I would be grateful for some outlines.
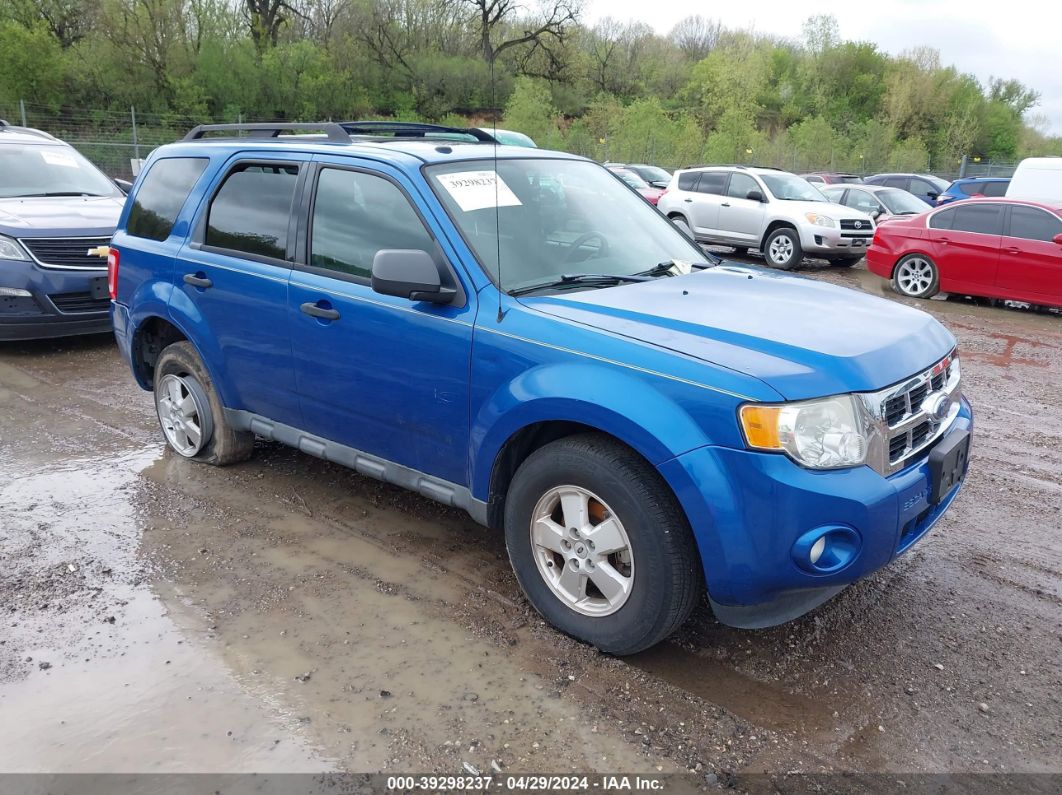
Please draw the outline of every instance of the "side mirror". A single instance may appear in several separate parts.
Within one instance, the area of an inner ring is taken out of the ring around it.
[[[373,261],[371,275],[371,287],[377,293],[405,298],[412,301],[425,301],[442,304],[449,304],[456,296],[456,290],[442,285],[438,267],[430,254],[422,250],[383,249],[377,252]]]
[[[884,209],[880,207],[870,213],[871,217],[876,220],[881,217],[884,213]]]
[[[116,178],[112,180],[116,186],[127,196],[133,186],[133,183],[129,181],[122,179]]]
[[[925,195],[931,200],[936,200],[940,196],[939,192],[930,191]]]
[[[757,201],[762,203],[765,202],[765,198],[762,192],[758,190],[751,190],[746,194],[746,198],[749,200]]]
[[[1062,246],[1062,233],[1058,234],[1053,237],[1053,242],[1058,245]]]

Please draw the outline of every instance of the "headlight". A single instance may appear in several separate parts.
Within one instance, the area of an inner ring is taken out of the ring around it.
[[[0,235],[0,259],[19,260],[26,260],[28,258],[19,244],[13,239],[6,236]]]
[[[860,409],[855,398],[850,394],[822,399],[773,405],[767,404],[746,404],[740,408],[740,420],[748,446],[754,449],[784,452],[801,465],[816,469],[829,469],[860,465],[866,462],[868,441]]]
[[[830,217],[811,212],[812,213],[806,213],[806,218],[811,224],[819,226],[832,228],[836,227],[836,222]]]

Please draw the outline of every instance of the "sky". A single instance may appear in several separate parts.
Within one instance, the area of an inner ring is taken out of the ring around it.
[[[941,62],[973,75],[986,85],[990,76],[1017,79],[1040,93],[1040,103],[1025,116],[1027,120],[1038,113],[1046,116],[1050,134],[1062,136],[1062,2],[1055,0],[886,0],[858,2],[835,0],[819,0],[811,4],[782,0],[747,0],[742,3],[695,0],[669,0],[660,3],[643,0],[586,0],[584,20],[592,24],[605,16],[643,21],[664,35],[682,18],[696,14],[720,20],[726,28],[743,29],[801,39],[804,19],[814,14],[831,14],[837,19],[842,39],[873,42],[883,51],[895,55],[916,46],[928,45],[940,50]]]

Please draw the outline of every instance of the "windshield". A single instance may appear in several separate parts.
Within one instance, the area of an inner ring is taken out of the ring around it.
[[[793,200],[819,202],[828,201],[819,190],[804,179],[795,175],[782,173],[774,174],[761,173],[759,175],[774,197],[780,200]]]
[[[661,182],[669,182],[671,179],[671,174],[662,168],[646,165],[641,165],[631,168],[637,172],[642,178],[648,181]]]
[[[892,214],[918,214],[926,211],[927,205],[923,201],[906,191],[898,189],[887,189],[876,192],[876,196]]]
[[[120,192],[112,181],[76,151],[66,146],[42,145],[0,144],[0,198],[55,196],[121,196]]]
[[[667,260],[705,262],[706,256],[642,198],[625,188],[603,167],[583,160],[537,159],[499,159],[495,183],[495,163],[491,160],[467,161],[430,166],[424,169],[433,189],[492,280],[498,285],[498,256],[500,247],[502,274],[500,285],[506,291],[575,274],[632,275],[642,273]]]
[[[648,183],[633,171],[625,169],[613,169],[613,173],[620,177],[625,183],[636,189],[645,189],[650,187]]]

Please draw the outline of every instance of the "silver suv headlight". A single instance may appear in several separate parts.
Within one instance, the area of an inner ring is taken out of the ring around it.
[[[747,404],[740,407],[739,415],[746,442],[751,449],[783,452],[799,464],[812,469],[830,469],[857,466],[866,462],[868,447],[868,435],[861,408],[852,394],[826,398],[780,404]]]
[[[818,226],[833,228],[837,225],[834,219],[828,216],[812,212],[808,212],[805,216],[809,223]]]
[[[17,241],[12,238],[0,234],[0,259],[17,260],[28,260],[27,256]]]

